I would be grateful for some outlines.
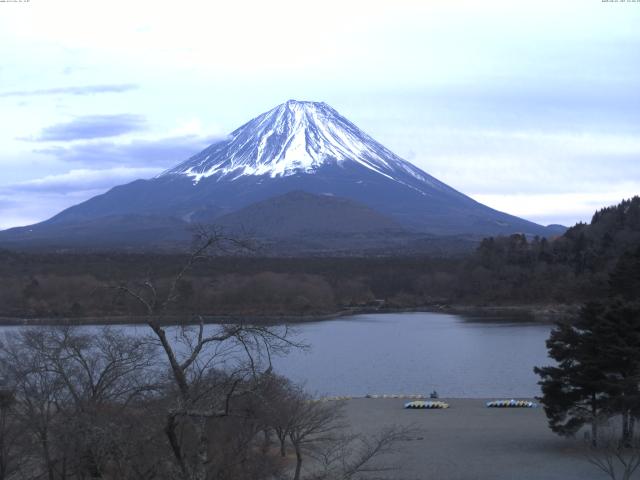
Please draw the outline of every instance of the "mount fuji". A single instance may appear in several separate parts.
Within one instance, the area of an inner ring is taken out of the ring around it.
[[[473,237],[517,233],[546,236],[562,232],[490,208],[453,189],[390,151],[325,103],[289,100],[236,129],[229,136],[154,178],[119,186],[68,209],[41,223],[0,232],[0,246],[95,247],[150,247],[185,243],[189,224],[210,223],[253,231],[260,237],[291,242],[305,238],[350,238],[356,241],[400,237],[465,235]]]

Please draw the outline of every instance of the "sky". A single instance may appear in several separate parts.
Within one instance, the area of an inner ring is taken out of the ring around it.
[[[185,159],[261,113],[289,99],[325,101],[388,148],[449,185],[491,207],[544,224],[589,221],[594,211],[640,193],[640,1],[562,0],[528,2],[460,0],[422,1],[285,0],[216,2],[191,0],[169,1],[6,0],[0,3],[0,229],[38,222],[114,186],[140,178],[150,178]]]

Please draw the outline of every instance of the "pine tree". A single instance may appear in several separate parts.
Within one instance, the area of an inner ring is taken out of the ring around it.
[[[540,385],[543,393],[541,400],[552,431],[564,436],[572,436],[586,425],[591,425],[591,439],[593,444],[597,444],[597,428],[599,422],[609,407],[608,383],[602,365],[602,352],[607,349],[593,332],[604,309],[603,305],[591,303],[583,306],[578,323],[559,323],[546,342],[550,357],[557,361],[557,366],[535,367],[533,371],[541,377]]]
[[[622,444],[628,444],[633,437],[635,420],[640,416],[640,305],[636,302],[625,302],[619,299],[610,302],[600,320],[597,333],[601,341],[606,343],[607,347],[602,356],[601,360],[608,385],[607,389],[610,397],[609,408],[611,415],[620,415],[622,420]]]
[[[635,419],[640,417],[640,304],[636,302],[626,302],[619,299],[610,299],[605,303],[592,302],[584,306],[577,322],[561,324],[553,330],[547,344],[550,356],[557,361],[557,366],[534,368],[535,372],[541,376],[542,402],[552,430],[561,435],[571,436],[587,424],[591,425],[593,445],[597,444],[597,429],[599,421],[617,416],[622,418],[622,442],[627,444],[633,436]]]

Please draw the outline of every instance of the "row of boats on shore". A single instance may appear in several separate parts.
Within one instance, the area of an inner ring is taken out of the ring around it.
[[[372,399],[405,399],[412,400],[404,404],[404,409],[444,409],[449,408],[449,404],[445,401],[439,400],[436,391],[430,395],[430,400],[425,399],[426,395],[416,394],[384,394],[382,395],[368,394],[363,398]],[[492,400],[485,403],[487,408],[538,408],[538,403],[528,400],[502,399],[497,400]],[[320,402],[343,401],[361,398],[356,396],[333,396],[331,397],[325,397],[314,400]]]
[[[536,408],[537,404],[534,402],[526,400],[519,400],[512,399],[508,400],[494,400],[486,403],[486,407],[491,408]],[[449,408],[449,404],[445,402],[437,400],[416,400],[405,403],[404,408],[407,409],[444,409]]]

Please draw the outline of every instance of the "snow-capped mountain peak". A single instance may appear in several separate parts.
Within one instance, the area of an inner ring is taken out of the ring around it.
[[[256,231],[275,246],[284,242],[286,252],[300,240],[299,248],[320,252],[345,251],[393,251],[397,248],[422,249],[422,240],[415,235],[463,235],[484,236],[522,232],[533,235],[558,234],[543,227],[492,209],[455,190],[399,157],[369,136],[325,103],[290,100],[260,115],[234,131],[223,141],[216,143],[154,179],[133,181],[71,207],[40,224],[0,233],[0,245],[47,245],[51,247],[120,246],[129,249],[157,245],[165,248],[189,242],[188,224],[213,224],[241,231]]]
[[[427,182],[432,188],[445,186],[394,154],[365,133],[327,104],[323,102],[289,100],[267,112],[263,113],[231,133],[228,138],[211,146],[177,166],[165,172],[160,176],[177,175],[192,177],[194,184],[208,177],[232,180],[245,176],[256,176],[283,177],[301,173],[313,174],[324,165],[335,165],[342,166],[346,163],[353,162],[390,179],[405,183],[400,178],[409,174],[414,181]]]

